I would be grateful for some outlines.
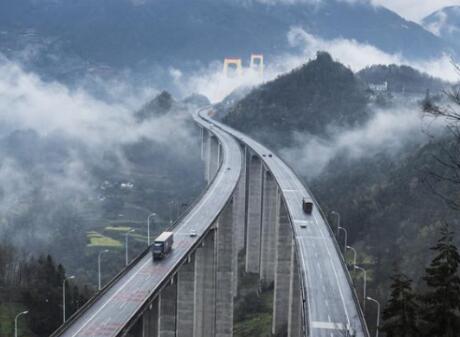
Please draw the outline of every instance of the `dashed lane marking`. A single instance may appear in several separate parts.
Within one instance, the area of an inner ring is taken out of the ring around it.
[[[319,329],[338,330],[346,330],[346,325],[342,324],[344,323],[330,322],[314,321],[312,322],[311,323],[311,327],[315,329]]]

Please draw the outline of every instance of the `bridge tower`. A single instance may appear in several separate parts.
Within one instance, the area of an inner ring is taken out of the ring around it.
[[[243,74],[242,62],[241,58],[225,58],[224,60],[223,73],[225,77],[229,78],[229,69],[232,65],[234,67],[236,76],[241,77]]]
[[[264,58],[263,54],[253,54],[251,55],[250,64],[250,69],[251,69],[257,72],[261,76],[263,77],[264,73]]]

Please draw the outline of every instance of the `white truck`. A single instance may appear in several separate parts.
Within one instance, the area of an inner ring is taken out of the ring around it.
[[[174,239],[173,232],[164,232],[156,238],[153,244],[151,249],[152,251],[152,256],[153,260],[157,260],[162,259],[171,251],[174,241]]]

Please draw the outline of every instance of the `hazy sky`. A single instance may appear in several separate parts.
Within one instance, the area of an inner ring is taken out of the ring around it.
[[[433,12],[446,6],[459,5],[460,7],[460,0],[372,0],[374,3],[382,5],[396,12],[400,15],[410,20],[419,21],[425,17]]]

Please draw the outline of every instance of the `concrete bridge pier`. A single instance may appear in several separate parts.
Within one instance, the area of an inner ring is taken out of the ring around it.
[[[289,218],[288,212],[284,202],[279,202],[279,215],[277,233],[277,245],[275,263],[274,298],[272,328],[272,332],[275,336],[280,333],[287,332],[289,317],[291,278],[291,270],[293,266],[294,251],[293,238],[293,233]]]
[[[208,153],[206,163],[207,170],[206,179],[209,182],[213,179],[217,172],[220,164],[219,151],[220,145],[216,136],[212,135],[211,134],[208,138],[208,146],[207,150]]]
[[[234,242],[233,237],[234,233],[233,222],[233,198],[225,207],[218,220],[217,237],[217,271],[216,278],[217,282],[216,297],[216,337],[232,337],[233,333],[233,311],[234,307],[233,302],[234,297],[233,288],[233,266],[234,268],[233,259],[234,251],[233,246]]]
[[[233,279],[234,277],[233,286],[233,292],[235,297],[238,295],[238,274],[239,270],[238,259],[240,253],[245,247],[246,218],[246,191],[247,181],[246,183],[247,176],[246,172],[247,166],[246,164],[247,150],[245,146],[242,150],[242,169],[239,182],[238,181],[237,187],[234,193],[233,208],[233,224],[234,230],[233,238],[234,242],[233,249],[234,249],[233,256]]]
[[[277,184],[271,172],[264,169],[263,179],[263,198],[262,217],[261,240],[261,253],[260,278],[265,285],[269,285],[274,281],[275,269],[275,263],[277,239],[277,233],[276,229],[278,220],[278,213],[280,198]]]
[[[142,315],[142,337],[158,337],[159,329],[159,298],[157,297],[151,304],[146,312]]]
[[[194,328],[194,337],[214,336],[215,332],[215,322],[216,312],[215,308],[216,302],[216,257],[215,241],[216,232],[214,228],[208,233],[203,242],[203,246],[198,249],[195,254],[195,305]]]
[[[210,138],[211,135],[209,131],[205,129],[202,129],[202,139],[201,154],[201,158],[204,162],[204,177],[207,182],[209,182],[209,169],[210,171],[209,164],[210,166],[209,154],[210,148],[209,150]]]
[[[207,141],[209,132],[204,128],[200,128],[201,140],[201,158],[202,160],[206,160],[207,146]]]
[[[291,279],[289,301],[289,306],[288,337],[301,337],[302,327],[302,297],[300,277],[299,269],[298,260],[297,254],[294,253],[292,261],[291,272]]]
[[[195,304],[195,256],[191,255],[188,260],[179,270],[177,278],[178,285],[177,286],[177,320],[176,329],[177,327],[176,336],[179,337],[194,337],[194,326]]]
[[[262,203],[263,175],[263,167],[261,159],[257,156],[253,154],[250,154],[248,160],[248,180],[247,219],[246,242],[246,272],[251,273],[260,273],[260,260],[261,238]]]
[[[159,337],[176,337],[176,329],[177,307],[177,281],[176,277],[173,277],[168,285],[162,290],[160,294],[159,307],[160,308],[159,315]]]

